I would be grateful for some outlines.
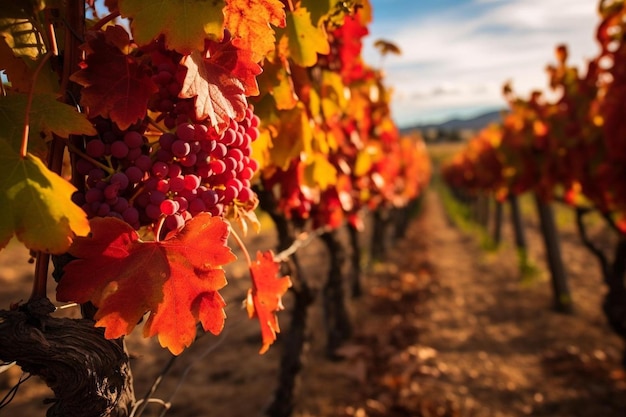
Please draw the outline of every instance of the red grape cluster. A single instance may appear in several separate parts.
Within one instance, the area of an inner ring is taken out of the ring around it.
[[[99,128],[100,136],[86,141],[84,148],[85,157],[77,159],[76,168],[78,173],[85,176],[85,192],[75,194],[75,202],[82,206],[89,216],[110,216],[120,218],[136,228],[163,221],[162,233],[181,229],[187,220],[202,212],[208,212],[214,215],[223,215],[229,205],[251,205],[255,199],[250,182],[258,167],[257,162],[251,158],[251,144],[258,136],[259,119],[249,107],[244,120],[237,122],[232,119],[228,128],[221,134],[201,123],[182,123],[177,125],[173,133],[163,133],[156,142],[150,144],[142,134],[136,131],[117,132],[113,123],[103,123]]]

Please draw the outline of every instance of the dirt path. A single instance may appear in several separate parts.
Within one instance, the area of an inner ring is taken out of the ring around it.
[[[618,366],[621,341],[609,331],[600,312],[601,286],[596,264],[575,239],[563,239],[563,252],[570,276],[576,312],[572,316],[552,312],[549,282],[543,281],[530,285],[521,285],[514,250],[506,245],[495,254],[487,254],[479,248],[475,238],[463,234],[446,219],[438,194],[429,192],[422,216],[413,223],[405,240],[391,253],[388,263],[370,279],[370,294],[358,319],[362,327],[351,349],[352,355],[366,358],[367,374],[360,399],[349,407],[318,415],[393,416],[596,416],[626,416],[626,381]],[[538,232],[530,227],[528,237],[540,267],[543,262]]]
[[[340,350],[343,360],[331,361],[324,358],[324,336],[319,301],[311,313],[311,332],[305,368],[301,378],[296,417],[504,416],[623,417],[626,413],[626,382],[617,365],[622,342],[609,331],[599,308],[602,290],[596,264],[570,231],[564,231],[563,249],[576,309],[570,317],[552,312],[549,283],[541,280],[531,285],[521,285],[514,250],[506,243],[496,254],[481,251],[475,237],[462,233],[445,217],[439,196],[431,190],[427,195],[421,216],[412,223],[405,238],[389,253],[388,261],[374,265],[365,277],[365,296],[349,303],[355,329],[355,337]],[[175,392],[170,416],[210,416],[260,417],[274,390],[280,341],[264,356],[258,356],[259,338],[257,323],[247,320],[240,306],[247,287],[247,279],[232,278],[224,294],[229,303],[227,329],[221,338],[208,336],[201,339],[177,361],[156,395],[167,400]],[[139,397],[143,395],[169,357],[153,341],[134,336],[129,339]],[[41,400],[49,395],[41,384],[29,380],[7,408],[0,410],[1,416],[44,416]],[[323,277],[326,254],[321,244],[313,244],[300,255],[311,278]],[[528,222],[528,236],[532,257],[544,268],[540,243],[535,224]],[[0,374],[0,395],[4,394],[18,375],[16,371]],[[229,276],[244,276],[246,265],[234,264]],[[28,294],[28,279],[14,280],[1,276],[4,281],[19,283]],[[2,299],[3,303],[16,295],[13,285]],[[287,314],[280,314],[281,326],[287,330]],[[16,265],[10,265],[11,274],[18,276]],[[512,240],[506,227],[504,242]],[[155,406],[151,415],[158,415],[159,407]]]

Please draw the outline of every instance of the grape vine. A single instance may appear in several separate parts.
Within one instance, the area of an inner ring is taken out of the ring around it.
[[[223,266],[235,259],[227,240],[237,223],[244,234],[259,227],[257,208],[267,209],[281,231],[281,222],[291,223],[291,230],[307,230],[334,245],[332,233],[348,222],[355,231],[362,227],[364,212],[406,206],[418,197],[429,180],[430,166],[420,138],[401,138],[389,111],[389,94],[380,71],[368,66],[361,57],[362,40],[373,13],[367,0],[333,1],[322,4],[312,0],[223,0],[212,2],[170,1],[157,7],[149,0],[41,2],[10,0],[0,17],[0,68],[4,75],[0,100],[0,201],[7,211],[0,221],[0,247],[4,248],[14,236],[38,255],[31,299],[0,313],[0,324],[24,322],[52,330],[48,344],[62,353],[65,322],[49,315],[55,308],[46,298],[49,256],[53,256],[58,300],[82,303],[84,319],[70,326],[76,345],[76,372],[89,365],[91,378],[79,389],[57,375],[66,371],[61,360],[40,368],[27,338],[0,348],[0,356],[45,375],[58,400],[49,415],[90,415],[94,410],[77,411],[87,401],[102,415],[125,415],[134,404],[128,359],[121,350],[123,339],[145,316],[144,335],[157,336],[161,345],[178,355],[194,341],[198,327],[218,335],[224,326],[224,301],[219,292],[227,283]],[[308,285],[294,269],[291,277],[278,271],[280,262],[287,260],[298,239],[292,234],[282,238],[278,259],[269,250],[252,259],[243,246],[252,279],[246,303],[249,316],[259,318],[263,353],[276,339],[281,298],[290,288],[297,293]],[[79,360],[96,347],[104,361],[87,365]],[[102,376],[112,385],[106,389],[94,389]],[[122,369],[117,379],[108,374]]]

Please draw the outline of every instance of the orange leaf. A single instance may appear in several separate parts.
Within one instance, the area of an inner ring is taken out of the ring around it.
[[[92,237],[76,238],[68,253],[80,259],[72,261],[65,267],[63,277],[57,288],[57,297],[59,301],[91,302],[99,308],[95,316],[97,326],[106,328],[105,337],[110,339],[129,334],[146,312],[150,314],[144,328],[144,335],[149,336],[158,335],[160,343],[174,354],[178,354],[192,343],[196,335],[196,323],[201,322],[205,330],[218,334],[223,327],[225,315],[223,309],[225,303],[217,291],[226,285],[225,275],[221,266],[232,261],[236,258],[226,245],[228,227],[222,219],[203,213],[190,220],[180,234],[161,242],[143,242],[131,226],[115,218],[95,218],[91,220]]]
[[[229,0],[224,10],[225,20],[225,25],[233,35],[234,38],[233,43],[242,50],[249,51],[254,54],[254,61],[258,62],[270,52],[274,50],[275,44],[274,31],[269,24],[279,27],[284,27],[286,22],[283,2],[276,0]]]
[[[252,60],[251,53],[237,49],[231,42],[219,43],[207,40],[207,50],[203,53],[196,51],[184,57],[181,63],[188,68],[179,97],[184,98],[195,98],[196,119],[201,120],[208,119],[213,127],[220,132],[227,127],[231,119],[240,120],[244,117],[247,105],[245,96],[259,94],[255,76],[261,73],[261,67]]]
[[[158,89],[151,79],[148,67],[139,63],[134,57],[126,53],[130,45],[130,40],[127,32],[120,26],[109,26],[104,33],[100,32],[92,34],[92,38],[83,47],[87,53],[84,68],[73,74],[70,79],[84,87],[81,94],[81,104],[88,108],[90,118],[99,115],[114,121],[120,129],[124,130],[145,117],[149,99]]]
[[[250,267],[253,286],[249,291],[246,303],[246,307],[250,318],[258,317],[261,327],[263,345],[260,350],[260,354],[265,353],[276,339],[276,334],[280,332],[278,321],[275,312],[284,309],[281,298],[292,284],[288,276],[278,278],[279,264],[275,262],[273,253],[270,251],[263,253],[259,251],[257,254],[257,259]]]

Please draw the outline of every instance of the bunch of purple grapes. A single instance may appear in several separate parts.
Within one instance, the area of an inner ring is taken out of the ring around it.
[[[107,125],[100,137],[91,139],[85,143],[85,158],[77,159],[76,168],[78,173],[85,176],[85,192],[75,194],[75,200],[90,216],[110,216],[122,219],[137,229],[141,226],[163,222],[161,230],[165,234],[182,228],[187,220],[202,212],[208,212],[215,216],[224,215],[228,207],[235,205],[254,207],[255,195],[251,188],[250,181],[258,168],[257,162],[251,158],[251,143],[257,139],[259,119],[253,112],[252,108],[248,108],[244,120],[237,122],[232,119],[229,126],[221,135],[202,123],[182,123],[177,125],[173,133],[163,133],[156,143],[150,144],[138,131],[114,132],[114,125]]]
[[[152,44],[150,52],[153,64],[153,74],[151,78],[160,90],[150,100],[148,107],[151,111],[158,112],[157,122],[163,121],[164,125],[169,129],[173,129],[179,125],[191,121],[190,115],[194,115],[194,99],[190,98],[184,99],[179,97],[187,68],[179,64],[182,56],[174,51],[165,49],[164,43],[160,40]]]

